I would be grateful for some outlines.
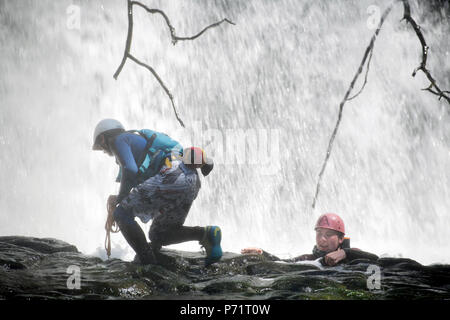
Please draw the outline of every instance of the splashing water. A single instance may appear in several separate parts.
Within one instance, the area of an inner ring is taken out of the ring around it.
[[[118,185],[114,183],[117,167],[113,159],[91,149],[93,129],[100,118],[111,117],[119,119],[130,129],[149,128],[167,133],[185,145],[203,145],[216,162],[214,172],[202,181],[202,188],[189,214],[186,225],[220,225],[223,232],[223,250],[237,252],[246,246],[257,246],[284,257],[310,252],[315,240],[313,228],[316,219],[322,212],[336,212],[343,217],[353,246],[381,255],[410,257],[422,263],[450,263],[449,224],[450,192],[450,109],[447,103],[421,89],[429,85],[421,72],[414,78],[410,75],[420,62],[421,47],[412,29],[400,20],[404,13],[401,5],[395,5],[376,42],[367,85],[361,95],[346,104],[343,118],[323,180],[316,208],[311,207],[318,175],[337,116],[338,106],[357,68],[374,31],[373,19],[389,5],[389,1],[208,1],[144,1],[149,7],[164,10],[180,36],[193,35],[208,25],[224,18],[233,19],[237,26],[225,25],[210,30],[197,39],[172,45],[167,27],[160,16],[152,16],[136,8],[132,53],[155,69],[173,93],[178,111],[186,126],[183,130],[175,119],[168,97],[147,70],[128,60],[117,81],[112,76],[122,58],[127,32],[126,1],[1,1],[0,5],[0,39],[2,59],[0,63],[0,213],[0,234],[58,238],[74,244],[85,253],[103,254],[104,228],[107,195],[117,193]],[[450,89],[449,21],[411,1],[413,16],[421,26],[430,49],[428,66],[442,89]],[[133,254],[121,235],[113,235],[113,255],[129,259]],[[198,251],[198,244],[193,242],[172,247]],[[353,94],[364,81],[361,76]]]

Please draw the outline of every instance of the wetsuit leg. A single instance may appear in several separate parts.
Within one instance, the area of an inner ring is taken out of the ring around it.
[[[188,241],[200,241],[203,237],[205,228],[201,227],[191,227],[183,226],[192,203],[192,202],[180,206],[169,211],[161,212],[154,217],[149,233],[149,238],[152,243],[152,247],[157,249],[163,246],[180,243]]]
[[[194,227],[183,226],[177,227],[175,226],[171,228],[167,228],[163,231],[157,231],[153,230],[153,233],[150,231],[149,235],[152,242],[152,246],[156,248],[161,248],[159,247],[164,246],[181,243],[189,241],[201,241],[204,235],[205,227]]]
[[[127,210],[119,205],[114,212],[114,218],[118,225],[122,234],[128,243],[136,253],[141,263],[145,264],[154,263],[155,259],[149,247],[144,233],[142,229],[134,219],[131,210]]]
[[[128,221],[128,216],[135,217],[139,217],[144,223],[153,219],[149,234],[149,238],[152,243],[152,248],[158,250],[161,246],[171,244],[194,240],[200,241],[203,231],[200,227],[192,229],[182,227],[192,203],[196,197],[200,188],[200,181],[196,171],[181,170],[180,163],[173,162],[172,167],[151,178],[134,188],[130,193],[121,203],[119,207],[123,207],[127,212],[125,215]],[[119,216],[123,215],[118,213]]]

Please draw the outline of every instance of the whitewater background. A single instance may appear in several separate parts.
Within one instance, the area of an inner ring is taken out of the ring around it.
[[[421,47],[413,30],[402,21],[403,7],[397,3],[386,21],[376,43],[366,87],[360,96],[346,104],[342,121],[323,180],[316,208],[311,207],[318,176],[338,113],[338,107],[357,69],[374,30],[377,16],[389,5],[390,1],[209,1],[142,1],[150,7],[165,10],[179,36],[194,35],[206,26],[224,18],[232,19],[237,25],[224,24],[208,31],[198,39],[172,45],[167,27],[160,15],[150,15],[135,7],[132,54],[154,67],[174,95],[179,114],[187,127],[183,130],[176,120],[168,97],[148,71],[129,60],[116,82],[112,77],[122,59],[127,32],[126,1],[62,1],[0,0],[0,234],[58,238],[76,245],[82,252],[103,257],[107,195],[117,193],[119,185],[114,182],[118,169],[113,158],[91,150],[93,130],[98,121],[107,117],[119,119],[129,129],[149,128],[167,133],[184,145],[202,145],[217,164],[210,177],[202,178],[202,188],[190,211],[186,225],[219,225],[223,232],[223,250],[236,252],[247,246],[256,246],[284,257],[310,252],[315,242],[314,223],[322,212],[336,212],[342,216],[353,246],[381,255],[410,257],[422,263],[450,263],[450,108],[447,102],[421,90],[429,85],[421,71],[414,79],[410,74],[420,63]],[[424,6],[412,1],[412,15],[421,26],[430,49],[428,67],[443,90],[450,90],[450,21],[437,13],[426,12]],[[113,256],[132,260],[133,253],[119,233],[112,236]],[[191,242],[171,247],[176,249],[199,251],[199,243]],[[354,93],[362,86],[362,73]]]

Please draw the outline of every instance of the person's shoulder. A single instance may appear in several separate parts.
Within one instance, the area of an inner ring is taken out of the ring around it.
[[[116,137],[116,141],[124,142],[128,142],[133,140],[137,140],[144,139],[143,137],[133,131],[126,131],[122,133],[121,133]]]

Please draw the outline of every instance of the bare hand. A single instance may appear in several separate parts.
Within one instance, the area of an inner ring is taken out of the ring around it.
[[[346,254],[344,250],[340,249],[337,250],[327,254],[324,258],[324,263],[329,266],[334,266],[336,265],[341,261],[346,258]]]
[[[241,254],[259,254],[259,255],[263,254],[263,250],[259,248],[243,248],[245,249],[241,249]]]

